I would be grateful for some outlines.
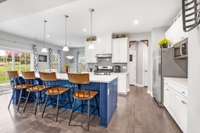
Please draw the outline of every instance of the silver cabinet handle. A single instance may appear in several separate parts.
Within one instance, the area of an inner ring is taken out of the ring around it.
[[[188,104],[183,100],[181,100],[182,105],[183,104]]]
[[[182,90],[182,94],[185,94],[184,90],[183,92]]]

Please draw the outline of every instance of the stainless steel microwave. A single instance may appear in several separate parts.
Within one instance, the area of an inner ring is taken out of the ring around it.
[[[188,57],[188,39],[185,39],[179,42],[173,46],[173,54],[175,59],[183,59]]]

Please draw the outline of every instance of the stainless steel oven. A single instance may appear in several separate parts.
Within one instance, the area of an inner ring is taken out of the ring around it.
[[[187,58],[188,54],[188,39],[185,39],[179,42],[173,46],[173,54],[175,59],[180,59]]]

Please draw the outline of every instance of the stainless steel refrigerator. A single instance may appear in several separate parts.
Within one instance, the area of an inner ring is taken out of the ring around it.
[[[187,58],[179,59],[175,59],[173,53],[173,48],[161,48],[163,49],[156,50],[153,54],[153,96],[155,100],[158,104],[162,106],[163,104],[163,91],[163,78],[166,77],[172,77],[187,78],[187,72],[188,62]]]

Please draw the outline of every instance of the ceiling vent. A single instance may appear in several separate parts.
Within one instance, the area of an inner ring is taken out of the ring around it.
[[[2,3],[8,0],[0,0],[0,3]]]

